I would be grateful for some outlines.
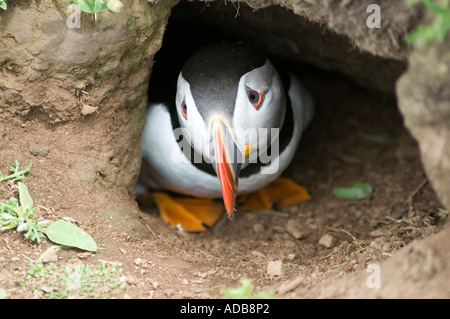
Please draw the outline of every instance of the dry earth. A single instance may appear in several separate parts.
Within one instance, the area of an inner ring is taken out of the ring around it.
[[[225,216],[209,233],[187,234],[168,226],[159,218],[153,206],[141,212],[135,202],[112,191],[107,199],[94,185],[91,189],[81,189],[75,185],[68,187],[74,178],[65,174],[66,156],[79,157],[82,164],[84,154],[69,151],[71,142],[89,144],[89,140],[79,140],[76,124],[55,128],[51,134],[36,121],[23,121],[18,119],[14,131],[0,131],[0,170],[4,173],[16,157],[22,164],[34,163],[26,182],[38,208],[37,216],[41,219],[55,220],[66,217],[73,218],[98,242],[98,253],[88,253],[73,249],[59,249],[57,263],[61,265],[84,263],[97,264],[99,260],[119,263],[123,269],[122,278],[129,286],[116,297],[147,298],[221,298],[220,289],[238,286],[240,277],[252,278],[257,290],[276,289],[276,298],[310,298],[338,296],[339,287],[345,287],[345,282],[338,279],[357,278],[364,283],[369,274],[364,272],[369,264],[379,264],[413,241],[430,236],[443,228],[445,224],[436,214],[441,206],[429,184],[423,184],[425,179],[416,143],[404,128],[393,98],[368,91],[339,76],[305,68],[301,72],[303,81],[315,96],[317,107],[315,120],[304,135],[298,153],[286,174],[310,190],[312,201],[278,211],[238,213],[231,222]],[[52,243],[46,240],[40,245],[29,243],[15,230],[0,233],[0,286],[10,298],[42,298],[39,288],[33,292],[28,283],[17,285],[17,279],[25,279],[30,261],[38,258]],[[332,187],[350,185],[356,181],[362,181],[375,186],[373,195],[369,200],[347,201],[332,197]],[[3,182],[0,189],[2,200],[14,194],[9,184]],[[389,136],[387,143],[376,143],[368,135]],[[281,261],[281,268],[267,268],[274,261]],[[35,136],[23,139],[23,132],[32,130]],[[405,207],[408,211],[402,218],[394,219]],[[397,296],[401,295],[402,287],[398,286]],[[393,275],[401,269],[391,269]]]
[[[57,264],[62,266],[83,263],[97,265],[100,260],[119,264],[123,269],[120,279],[128,284],[125,290],[109,297],[129,298],[221,298],[220,289],[238,286],[241,278],[251,278],[258,292],[274,288],[276,298],[378,297],[392,298],[405,297],[450,297],[448,281],[450,255],[446,246],[450,233],[446,219],[439,218],[439,209],[443,209],[424,173],[417,144],[405,128],[394,97],[363,89],[344,77],[299,65],[297,72],[313,94],[317,105],[316,117],[302,139],[297,155],[285,174],[309,189],[312,201],[278,211],[237,213],[232,222],[225,217],[208,233],[187,235],[161,221],[154,207],[139,208],[123,187],[135,178],[136,156],[137,133],[140,128],[148,70],[153,62],[149,52],[156,52],[159,40],[135,48],[140,54],[126,54],[127,45],[119,47],[120,67],[108,66],[109,78],[118,82],[117,72],[134,74],[123,92],[115,90],[115,84],[107,87],[116,95],[106,94],[107,102],[102,101],[104,85],[100,81],[90,88],[90,104],[101,106],[90,114],[79,113],[76,107],[83,98],[64,91],[70,99],[61,103],[60,89],[76,87],[83,91],[93,83],[84,82],[75,86],[60,79],[51,89],[46,77],[38,77],[40,86],[21,84],[40,107],[42,96],[57,106],[57,113],[63,113],[65,121],[49,121],[46,109],[35,108],[31,111],[0,118],[0,171],[5,174],[15,158],[25,165],[34,164],[25,181],[37,207],[37,218],[52,221],[68,217],[93,237],[99,246],[98,253],[89,253],[70,248],[61,248],[57,253]],[[0,233],[0,295],[9,298],[44,298],[42,293],[50,289],[44,281],[25,279],[30,265],[54,244],[45,239],[40,245],[27,242],[20,233],[10,230]],[[399,41],[415,16],[408,9],[403,16],[397,16],[399,10],[387,10],[386,18],[395,14],[398,24],[389,25],[395,32],[388,38],[375,32],[366,44],[365,30],[346,23],[351,12],[344,7],[354,2],[327,1],[342,9],[336,13],[333,7],[311,6],[305,1],[305,9],[324,10],[325,14],[311,14],[319,21],[331,21],[328,26],[342,34],[342,25],[357,33],[352,38],[363,47],[389,49],[389,43]],[[332,197],[333,186],[350,186],[356,180],[374,185],[374,192],[369,200],[347,201]],[[115,16],[121,37],[128,20],[135,23],[130,26],[161,38],[166,16],[167,9],[155,26],[138,25],[146,19],[127,20],[125,15]],[[381,265],[381,290],[366,287],[367,267],[372,264]],[[0,184],[0,201],[18,195],[13,184],[4,182]],[[329,63],[336,53],[323,46],[321,59]],[[59,27],[65,22],[56,11],[51,11],[59,18],[47,26]],[[78,71],[98,71],[94,63],[82,65]],[[352,65],[355,52],[339,51]],[[185,47],[174,44],[171,54],[185,53]],[[10,100],[13,111],[21,110],[21,100]],[[161,59],[157,56],[152,80],[159,81],[156,72]],[[12,63],[6,73],[15,79],[16,72]],[[126,36],[127,41],[138,41],[140,36],[150,39],[137,31],[136,39]],[[365,75],[372,79],[377,71],[371,68]],[[377,61],[381,71],[390,70],[383,62]],[[347,65],[336,59],[341,71],[345,71]],[[64,116],[66,110],[73,117],[74,123]],[[373,140],[380,136],[388,138],[382,143]],[[38,3],[50,10],[52,3]],[[60,67],[65,70],[68,62],[62,61]],[[118,44],[114,37],[105,42]],[[42,10],[33,10],[33,14],[40,16]],[[77,37],[76,33],[67,32],[67,36]],[[126,100],[129,111],[122,107]],[[387,81],[392,93],[392,81]],[[80,297],[74,292],[70,297]],[[358,10],[364,6],[358,2]],[[314,49],[310,55],[316,57]]]

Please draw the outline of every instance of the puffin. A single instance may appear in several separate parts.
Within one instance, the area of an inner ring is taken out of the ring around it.
[[[293,74],[278,71],[266,55],[245,42],[220,42],[202,48],[191,55],[185,62],[178,75],[176,91],[171,103],[149,103],[146,113],[146,120],[141,138],[142,163],[139,181],[149,190],[162,218],[177,228],[190,232],[200,232],[210,228],[225,212],[231,220],[236,210],[268,209],[275,204],[286,206],[309,200],[308,191],[290,179],[281,176],[293,159],[303,132],[312,119],[314,111],[313,97]]]

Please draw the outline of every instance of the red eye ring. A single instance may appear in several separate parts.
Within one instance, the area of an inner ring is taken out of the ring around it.
[[[187,106],[184,99],[183,98],[182,104],[181,102],[180,109],[182,114],[185,119],[187,119]]]
[[[251,89],[248,87],[246,87],[247,95],[249,101],[256,110],[257,110],[261,107],[264,100],[264,94],[255,90]]]

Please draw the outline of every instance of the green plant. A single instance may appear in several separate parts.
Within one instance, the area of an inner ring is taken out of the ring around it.
[[[0,8],[4,10],[8,9],[7,8],[6,0],[0,0]]]
[[[19,197],[3,201],[0,201],[0,231],[3,231],[16,228],[18,232],[24,232],[24,238],[40,243],[44,233],[52,243],[53,242],[58,244],[95,252],[98,248],[93,238],[75,225],[69,222],[63,220],[59,220],[47,226],[48,220],[40,221],[33,219],[37,208],[34,204],[26,185],[21,182],[17,182]],[[16,181],[25,179],[25,174],[29,172],[32,166],[31,162],[26,169],[21,171],[19,162],[15,159],[15,166],[10,166],[11,175],[3,176],[0,172],[0,182],[7,180],[12,180]]]
[[[38,221],[33,219],[37,207],[33,206],[33,202],[28,192],[26,185],[21,182],[18,183],[19,195],[19,200],[15,199],[0,202],[0,230],[4,231],[5,230],[16,228],[18,232],[25,232],[24,237],[31,240],[40,243],[42,238],[42,231],[46,221]]]
[[[251,279],[245,278],[240,279],[241,287],[236,288],[232,289],[221,289],[220,292],[223,296],[233,299],[249,299],[254,289],[254,286]],[[270,299],[274,297],[274,290],[272,289],[265,292],[259,292],[254,295],[251,299]]]
[[[22,285],[29,287],[33,292],[38,290],[42,297],[51,299],[74,298],[108,298],[119,293],[125,289],[128,285],[118,277],[123,271],[116,263],[110,264],[105,262],[101,262],[95,266],[83,263],[64,265],[59,266],[55,263],[44,264],[41,262],[36,263],[30,263],[26,278],[18,280]]]
[[[26,179],[25,178],[25,174],[29,172],[31,170],[32,164],[30,163],[27,168],[21,171],[19,170],[20,166],[18,160],[15,160],[15,167],[11,166],[10,167],[10,172],[12,172],[13,173],[7,176],[3,176],[1,172],[0,173],[0,182],[2,182],[9,179],[22,180]]]
[[[348,200],[352,200],[365,199],[369,198],[371,194],[373,191],[373,187],[369,184],[366,183],[354,182],[351,187],[334,187],[332,191],[334,196],[338,198],[342,198]]]
[[[445,40],[446,33],[450,30],[450,0],[442,0],[438,2],[433,0],[406,0],[407,5],[411,5],[422,2],[428,12],[434,16],[434,21],[429,25],[420,26],[410,32],[406,38],[407,43],[412,44],[420,48],[427,48],[432,42],[436,40],[442,44]]]

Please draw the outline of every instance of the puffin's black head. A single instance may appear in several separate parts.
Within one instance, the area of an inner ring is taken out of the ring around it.
[[[187,138],[195,149],[209,157],[220,181],[224,202],[228,215],[232,217],[238,186],[239,171],[250,161],[255,160],[259,152],[266,151],[269,145],[265,133],[272,128],[281,128],[285,113],[285,94],[278,74],[268,59],[246,44],[222,42],[202,49],[194,54],[187,60],[180,73],[177,86],[176,105],[181,126],[185,128]]]

